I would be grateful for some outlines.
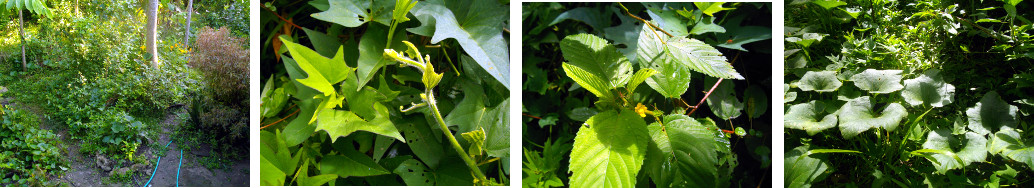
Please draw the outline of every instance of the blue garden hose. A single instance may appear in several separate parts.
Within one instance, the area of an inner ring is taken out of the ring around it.
[[[158,160],[156,163],[155,169],[156,170],[152,171],[152,175],[149,179],[148,182],[143,186],[145,187],[149,187],[150,182],[154,179],[153,178],[157,171],[158,166],[160,165],[161,155],[160,157],[159,155]],[[165,147],[166,149],[170,145],[172,141],[170,139],[170,141]]]
[[[182,166],[183,152],[182,148],[181,151],[179,166],[177,170],[176,187],[179,187],[179,180],[180,174],[180,170]]]

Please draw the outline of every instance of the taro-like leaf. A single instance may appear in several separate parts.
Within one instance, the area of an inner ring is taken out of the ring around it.
[[[833,71],[807,71],[803,77],[798,81],[797,86],[803,91],[831,92],[837,90],[842,85],[841,81],[837,79],[836,75],[837,73]]]
[[[795,101],[797,97],[797,92],[792,92],[788,89],[790,89],[789,84],[784,84],[784,90],[783,88],[784,94],[784,104],[788,104],[791,102]]]
[[[658,36],[659,32],[649,26],[644,24],[638,38],[637,59],[642,67],[649,68],[659,72],[649,77],[646,81],[649,86],[662,95],[667,98],[677,98],[687,91],[690,82],[691,70],[683,64],[678,62],[665,53],[666,46],[660,41],[667,40],[667,37]]]
[[[614,46],[609,44],[606,40],[590,34],[576,34],[564,38],[560,43],[560,47],[567,62],[563,63],[563,67],[568,76],[574,80],[581,86],[585,88],[597,96],[603,98],[609,97],[612,90],[620,86],[624,86],[630,79],[632,75],[632,69],[631,65],[625,56],[618,52]]]
[[[366,22],[373,21],[386,25],[390,24],[392,17],[391,16],[395,4],[391,1],[376,1],[354,0],[333,0],[329,2],[329,9],[323,12],[315,13],[311,15],[314,18],[325,21],[339,24],[346,27],[357,27]]]
[[[717,87],[706,100],[708,108],[717,116],[722,119],[726,120],[739,117],[745,105],[736,97],[736,92],[734,91],[735,83],[730,81],[725,81],[720,83]],[[706,85],[712,85],[717,82],[717,79],[708,77],[705,80]]]
[[[889,103],[879,115],[875,111],[873,105],[868,96],[864,96],[855,99],[846,103],[839,111],[839,127],[844,138],[849,139],[859,134],[872,128],[876,128],[881,127],[889,131],[894,131],[905,117],[907,117],[908,113],[903,106],[897,103]]]
[[[809,102],[792,105],[787,113],[784,117],[784,128],[804,130],[810,135],[814,135],[822,131],[836,126],[838,120],[836,114],[826,113],[824,109],[826,105],[820,101],[814,100]]]
[[[1021,136],[1015,129],[1007,128],[1003,128],[1003,129],[994,134],[988,145],[989,152],[993,154],[998,154],[1023,163],[1027,164],[1030,168],[1034,168],[1034,141],[1028,140],[1022,140]]]
[[[955,136],[951,134],[951,130],[945,129],[939,129],[930,132],[925,143],[923,145],[923,149],[932,149],[946,151],[957,156],[965,164],[961,164],[952,156],[940,153],[930,154],[932,158],[928,158],[933,164],[939,173],[943,174],[948,170],[961,168],[971,163],[984,161],[988,152],[987,149],[987,139],[977,133],[969,132],[959,136]]]
[[[902,74],[901,76],[902,70],[882,70],[868,69],[860,73],[855,75],[850,78],[859,89],[865,90],[871,93],[878,93],[882,94],[889,93],[900,90],[904,87],[901,84]]]
[[[418,28],[412,28],[408,31],[433,29],[433,33],[430,43],[438,43],[449,38],[455,39],[466,53],[471,57],[487,72],[505,87],[509,89],[509,51],[506,40],[503,36],[503,29],[508,13],[505,5],[501,5],[498,1],[485,1],[481,0],[467,1],[453,1],[432,0],[428,1],[421,1],[410,11],[423,25]]]
[[[790,151],[786,152],[784,162],[784,187],[810,187],[812,183],[823,180],[819,178],[827,171],[829,165],[825,162],[819,159],[808,156],[809,150],[808,146],[800,146]]]
[[[650,139],[644,120],[631,110],[624,110],[620,112],[614,111],[606,111],[594,116],[581,126],[577,134],[572,151],[569,168],[572,173],[569,184],[572,187],[633,187],[636,183],[636,177],[642,165],[647,148],[647,144]]]
[[[995,91],[990,91],[984,95],[980,102],[977,103],[974,107],[967,109],[966,113],[968,118],[969,123],[968,128],[974,132],[979,134],[984,135],[997,131],[1003,127],[1008,127],[1013,128],[1017,125],[1016,116],[1018,108],[1005,102]]]
[[[664,116],[664,123],[655,122],[647,127],[653,140],[648,147],[648,159],[646,163],[646,171],[655,182],[665,182],[669,179],[681,179],[687,182],[680,182],[678,186],[695,187],[715,187],[718,179],[718,156],[716,144],[712,144],[718,139],[728,139],[718,137],[710,130],[699,122],[684,115],[683,114]],[[671,167],[675,170],[667,170]],[[661,185],[664,187],[669,185]]]
[[[901,93],[904,100],[912,106],[924,104],[934,107],[941,107],[952,102],[955,90],[954,86],[945,82],[942,75],[940,75],[940,70],[936,69],[930,69],[918,77],[913,79],[908,79],[904,81],[904,89]]]
[[[374,108],[377,113],[376,117],[368,121],[349,111],[337,110],[332,109],[322,111],[319,115],[315,131],[325,130],[334,142],[340,137],[344,137],[356,131],[365,131],[391,137],[403,142],[406,142],[389,118],[389,113],[387,108],[379,103],[374,103]]]

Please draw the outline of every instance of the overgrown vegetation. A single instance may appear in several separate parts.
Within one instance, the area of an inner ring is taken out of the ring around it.
[[[771,87],[770,58],[771,7],[769,3],[523,3],[524,71],[522,127],[524,142],[522,185],[528,187],[770,187],[770,118],[767,99]]]
[[[1034,182],[1029,173],[1034,166],[1034,148],[1030,128],[1033,93],[1034,58],[1031,15],[1030,6],[1019,1],[898,1],[866,0],[844,1],[787,1],[784,99],[786,144],[785,187],[828,186],[892,186],[909,187],[932,186],[1030,187]]]
[[[186,3],[182,1],[162,1],[159,16],[158,56],[162,62],[160,67],[151,67],[147,61],[153,55],[145,53],[142,29],[146,19],[143,1],[40,1],[52,12],[51,16],[25,14],[26,66],[22,66],[17,11],[0,12],[5,21],[0,24],[0,79],[0,85],[10,88],[7,99],[21,107],[38,107],[44,118],[57,124],[39,128],[41,132],[67,131],[70,140],[74,141],[81,155],[109,157],[117,167],[138,164],[154,164],[139,151],[145,146],[156,147],[163,134],[163,120],[179,106],[187,105],[191,98],[230,98],[205,106],[230,105],[239,112],[228,118],[247,118],[247,87],[239,87],[247,77],[247,59],[238,57],[214,60],[198,58],[198,62],[207,62],[220,67],[212,68],[189,64],[194,49],[210,53],[214,42],[227,58],[247,51],[247,45],[238,41],[247,40],[246,31],[228,35],[225,28],[215,35],[222,38],[192,42],[193,48],[184,45],[184,24],[186,13],[181,11]],[[228,121],[215,127],[234,127],[232,131],[217,129],[191,129],[212,137],[234,136],[235,140],[217,143],[243,149],[219,151],[227,156],[247,155],[247,134],[238,134],[246,129],[245,124]],[[247,9],[226,9],[244,1],[200,1],[193,6],[196,11],[194,20],[207,20],[218,11],[237,11],[236,15],[247,15]],[[237,25],[248,22],[246,16],[229,19],[220,19],[218,24],[205,21],[192,24],[192,35],[196,36],[206,32],[199,29],[212,25]],[[209,86],[209,83],[228,83],[227,79],[237,79],[237,87]],[[53,173],[61,174],[64,169],[38,168],[43,176]],[[43,155],[34,153],[22,153],[10,157],[27,158]],[[216,89],[236,89],[239,91],[218,93],[208,91]],[[130,180],[131,174],[118,179]],[[195,144],[199,143],[176,142],[180,144]],[[53,141],[65,139],[54,137]]]
[[[339,1],[303,0],[299,1],[267,1],[262,3],[262,78],[261,185],[285,186],[356,185],[509,185],[509,59],[507,20],[509,14],[506,1],[482,0],[379,1],[349,0]]]

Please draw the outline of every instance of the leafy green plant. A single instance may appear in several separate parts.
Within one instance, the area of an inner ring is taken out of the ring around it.
[[[285,2],[263,2],[264,29],[263,68],[261,153],[261,185],[292,185],[307,186],[332,185],[509,185],[508,174],[509,143],[508,54],[505,30],[505,5],[495,1],[351,1],[329,2],[316,0],[300,9],[278,11],[277,7],[289,7]]]
[[[1013,21],[1031,14],[1015,12],[1019,1],[977,3],[961,1],[794,1],[787,5],[784,100],[784,131],[786,135],[785,187],[830,186],[881,186],[894,185],[902,187],[937,186],[981,186],[985,187],[1028,186],[1032,183],[1027,173],[1034,165],[1028,156],[1030,135],[1022,130],[1029,130],[1029,117],[1019,112],[1030,96],[1024,92],[1031,90],[1022,79],[1034,68],[1023,49],[1012,47],[1030,45],[1031,41],[1025,25]]]
[[[39,120],[35,115],[5,106],[0,108],[0,114],[3,120],[0,124],[0,156],[0,185],[9,186],[41,186],[46,185],[46,175],[52,173],[59,173],[67,167],[66,161],[61,156],[56,135],[48,130],[39,128]]]
[[[747,82],[752,78],[767,79],[765,74],[742,74],[733,66],[738,57],[728,58],[724,54],[756,51],[756,46],[743,44],[766,40],[771,36],[760,34],[771,29],[763,26],[747,26],[748,11],[767,10],[764,3],[681,3],[604,4],[589,3],[525,3],[525,8],[525,61],[524,128],[525,142],[538,147],[525,147],[523,185],[527,187],[632,187],[646,185],[661,187],[706,187],[749,186],[765,183],[764,178],[745,180],[736,178],[748,173],[765,174],[768,153],[763,128],[746,133],[752,122],[763,118],[767,111],[765,86]],[[694,106],[682,100],[687,97],[700,99]],[[746,156],[752,157],[748,166],[739,166]],[[621,20],[621,25],[611,26],[613,20]],[[578,24],[562,24],[572,19]],[[689,91],[703,90],[702,95]],[[753,146],[739,145],[749,141]],[[544,144],[536,143],[538,139],[545,140]],[[568,146],[571,154],[565,156]],[[696,111],[705,107],[711,110]]]

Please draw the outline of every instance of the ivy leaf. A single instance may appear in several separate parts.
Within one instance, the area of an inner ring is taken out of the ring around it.
[[[803,77],[798,81],[797,86],[803,91],[831,92],[836,90],[842,86],[842,82],[836,78],[836,72],[832,71],[807,71]]]
[[[622,24],[617,26],[606,28],[604,30],[604,37],[614,41],[614,45],[618,47],[618,51],[625,55],[634,65],[640,62],[636,57],[638,36],[641,31],[641,22],[633,18],[620,14],[618,10],[615,8],[611,10],[619,15],[616,16],[621,20]],[[626,48],[619,48],[623,45]]]
[[[849,139],[859,134],[872,128],[881,127],[889,131],[894,131],[905,117],[907,117],[908,113],[903,106],[897,103],[891,103],[885,107],[881,114],[876,114],[873,105],[868,96],[857,98],[846,103],[839,111],[839,120],[841,133],[845,139]]]
[[[1016,116],[1018,108],[1005,102],[995,91],[990,91],[984,95],[980,102],[978,102],[974,107],[966,109],[966,114],[968,118],[968,128],[974,132],[983,135],[991,133],[998,130],[1003,127],[1007,127],[1014,128],[1017,124]]]
[[[391,173],[375,162],[373,159],[358,151],[353,149],[344,151],[343,155],[324,155],[320,163],[320,169],[322,174],[337,174],[340,178],[355,177],[363,177],[381,175]]]
[[[931,154],[932,158],[928,158],[933,164],[939,173],[943,174],[948,170],[961,168],[971,163],[984,161],[988,152],[986,143],[987,139],[976,133],[968,132],[963,135],[965,138],[960,138],[951,134],[951,130],[945,129],[939,129],[930,132],[922,148],[946,151],[951,154],[955,155],[962,160],[961,164],[952,156],[940,153]],[[961,145],[961,148],[954,145]]]
[[[427,167],[422,163],[414,159],[406,160],[393,170],[394,173],[399,175],[408,186],[430,186],[435,185],[435,174]]]
[[[808,134],[812,136],[822,131],[833,127],[837,125],[837,115],[832,113],[826,113],[824,109],[826,105],[820,101],[814,100],[809,102],[792,105],[787,113],[784,117],[784,127],[790,129],[805,130]]]
[[[577,83],[597,96],[601,98],[607,98],[611,96],[611,91],[619,86],[624,86],[630,79],[632,75],[632,68],[627,58],[618,52],[614,46],[608,44],[606,40],[590,34],[576,34],[564,38],[560,43],[560,47],[567,62],[562,65],[567,75],[573,79]]]
[[[790,151],[786,152],[786,157],[784,160],[784,171],[785,177],[784,181],[785,187],[810,187],[812,183],[820,181],[822,176],[827,170],[829,165],[820,159],[814,158],[808,155],[809,151],[808,146],[800,146]]]
[[[394,9],[394,2],[390,1],[375,1],[353,0],[331,0],[329,3],[329,9],[323,12],[315,13],[311,15],[314,18],[321,20],[338,24],[347,27],[357,27],[369,21],[375,21],[386,25],[390,25],[392,13]]]
[[[427,30],[433,25],[434,33],[431,39],[431,43],[438,43],[448,38],[454,38],[464,50],[470,56],[485,70],[509,90],[509,53],[507,43],[502,34],[502,30],[508,14],[506,6],[501,5],[496,1],[454,1],[444,2],[440,0],[430,0],[418,4],[411,12],[424,25],[419,28],[410,28],[411,32],[422,29]]]
[[[359,81],[358,88],[361,88],[367,84],[373,78],[373,74],[377,72],[382,67],[394,63],[394,61],[383,57],[384,49],[390,48],[398,50],[403,49],[401,40],[402,41],[406,39],[405,31],[401,30],[397,30],[389,44],[393,46],[384,46],[386,45],[385,41],[387,37],[388,29],[386,26],[376,25],[369,25],[366,31],[361,38],[359,44],[359,56],[357,62],[357,77]]]
[[[681,8],[685,8],[679,3],[650,3],[644,2],[643,4],[650,18],[654,21],[657,26],[677,37],[684,37],[689,34],[687,25],[688,21],[679,15],[675,10],[679,10]]]
[[[940,70],[936,69],[930,69],[918,77],[913,79],[904,80],[904,89],[902,92],[902,96],[905,101],[912,106],[924,104],[934,107],[941,107],[952,102],[955,90],[954,86],[945,82],[940,74]]]
[[[725,120],[735,118],[741,115],[744,105],[736,96],[734,89],[735,87],[735,83],[730,81],[720,83],[717,87],[706,100],[709,109],[718,117]],[[717,79],[708,77],[709,78],[705,78],[705,85],[714,85],[717,81]]]
[[[858,88],[873,93],[885,94],[900,90],[904,87],[901,84],[902,74],[901,76],[902,70],[882,70],[868,69],[860,73],[855,75],[850,78]]]
[[[662,95],[667,98],[677,98],[687,91],[689,86],[691,73],[689,68],[682,64],[675,61],[675,59],[665,54],[666,48],[662,42],[663,40],[667,40],[667,37],[656,35],[659,33],[649,26],[644,24],[638,38],[639,39],[636,53],[639,64],[643,67],[653,69],[659,73],[648,77],[646,81],[649,86]]]
[[[311,125],[309,122],[315,115],[317,107],[318,99],[308,99],[306,100],[301,100],[294,102],[297,104],[299,112],[297,117],[290,121],[283,131],[285,137],[284,141],[287,146],[294,146],[300,144],[309,138],[315,132],[315,126]]]
[[[643,163],[649,137],[644,120],[633,111],[623,110],[622,112],[612,111],[603,112],[589,119],[579,130],[575,138],[569,169],[572,174],[569,183],[571,187],[633,187],[636,183],[636,177]]]
[[[717,139],[728,139],[717,137],[703,125],[699,122],[684,115],[677,115],[665,116],[663,124],[655,122],[647,127],[653,140],[648,147],[649,157],[646,166],[651,178],[656,182],[665,182],[663,177],[671,177],[684,180],[689,184],[680,184],[676,186],[697,187],[716,187],[718,178],[718,155],[716,145],[712,144]],[[665,166],[674,166],[675,171],[664,170]],[[668,186],[665,184],[660,187]]]
[[[1034,142],[1027,140],[1021,140],[1022,138],[1020,134],[1014,129],[1008,128],[1010,129],[1003,128],[1003,129],[994,134],[988,146],[989,153],[998,154],[1023,163],[1027,164],[1030,168],[1034,168]]]
[[[394,138],[402,142],[406,141],[389,119],[388,109],[379,103],[374,103],[374,108],[378,114],[374,119],[367,121],[361,118],[354,113],[349,111],[337,110],[327,110],[320,112],[315,131],[323,130],[327,132],[334,143],[340,137],[344,137],[356,131],[364,131]]]
[[[295,43],[281,36],[281,40],[285,45],[300,69],[308,75],[305,79],[297,79],[297,81],[322,93],[326,96],[330,96],[335,93],[332,85],[342,81],[352,72],[351,68],[347,66],[343,58],[343,48],[339,47],[337,52],[334,58],[327,58],[307,47]]]

